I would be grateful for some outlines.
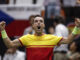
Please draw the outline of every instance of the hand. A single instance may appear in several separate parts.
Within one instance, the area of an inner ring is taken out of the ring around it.
[[[76,0],[76,3],[79,4],[80,4],[80,0]]]
[[[75,18],[75,25],[80,28],[80,19],[79,18]]]
[[[0,21],[0,29],[1,31],[5,29],[6,22],[2,21],[1,23]]]

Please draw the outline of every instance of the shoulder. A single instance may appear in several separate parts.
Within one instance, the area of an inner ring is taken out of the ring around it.
[[[28,34],[26,35],[20,36],[23,37],[30,37],[34,35]]]
[[[17,50],[16,53],[20,56],[25,56],[25,53],[21,51]]]
[[[20,39],[30,39],[36,37],[32,34],[28,34],[26,35],[25,35],[19,38]]]
[[[56,27],[57,28],[64,27],[66,26],[62,24],[58,24]]]
[[[24,32],[27,32],[33,28],[30,26],[26,28],[25,28]]]
[[[66,25],[60,24],[56,26],[56,29],[58,30],[62,29],[61,30],[67,29],[65,30],[69,29],[65,26]]]
[[[55,35],[49,34],[45,34],[45,36],[53,36]]]
[[[33,28],[30,26],[28,27],[24,30],[29,30]]]
[[[57,36],[50,34],[46,34],[46,37],[52,37],[57,38],[59,36]]]

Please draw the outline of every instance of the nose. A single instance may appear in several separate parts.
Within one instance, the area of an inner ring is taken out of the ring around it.
[[[40,21],[38,21],[38,24],[40,24]]]

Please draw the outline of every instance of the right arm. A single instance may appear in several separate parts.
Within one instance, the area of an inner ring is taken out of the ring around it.
[[[7,47],[8,48],[12,48],[21,46],[21,45],[18,39],[16,39],[12,41],[11,40],[8,36],[7,38],[3,38],[3,40],[4,42]]]
[[[3,41],[7,47],[8,48],[18,47],[22,45],[21,44],[18,39],[16,39],[12,41],[11,40],[7,35],[6,31],[5,30],[5,22],[3,21],[1,22],[0,23],[0,29]]]

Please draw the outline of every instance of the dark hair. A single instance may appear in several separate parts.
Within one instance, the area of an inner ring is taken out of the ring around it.
[[[30,21],[31,19],[31,18],[35,17],[35,15],[31,15],[29,18]]]
[[[44,18],[40,15],[34,15],[36,16],[33,18],[40,17]],[[34,20],[34,18],[32,23],[33,25]]]
[[[76,47],[76,52],[79,52],[80,54],[80,37],[76,39],[75,39],[69,44],[68,48],[70,49],[70,45],[74,42],[75,42],[75,44],[77,48]]]
[[[35,15],[35,17],[43,17],[40,15]]]
[[[61,16],[58,16],[54,17],[54,22],[59,23],[63,23],[64,25],[64,18]]]
[[[35,15],[31,15],[29,18],[30,23],[32,26],[32,23],[35,17]],[[33,19],[32,20],[32,18],[33,18]]]
[[[75,41],[77,48],[77,50],[75,51],[80,52],[80,37],[75,40]]]
[[[42,17],[39,15],[31,15],[29,18],[30,24],[32,25],[35,17]],[[33,18],[33,19],[32,20],[32,18]]]

